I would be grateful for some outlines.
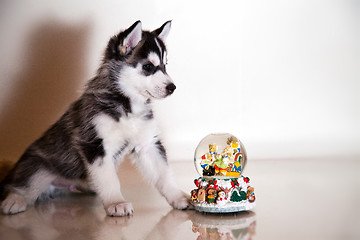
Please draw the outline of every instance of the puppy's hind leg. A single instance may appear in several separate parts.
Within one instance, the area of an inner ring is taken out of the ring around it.
[[[54,175],[45,170],[39,170],[27,179],[22,179],[22,182],[16,182],[9,184],[5,186],[8,190],[7,196],[5,198],[2,202],[1,205],[2,212],[5,214],[14,214],[25,211],[28,205],[32,205],[43,191],[50,186],[51,182],[55,179]]]

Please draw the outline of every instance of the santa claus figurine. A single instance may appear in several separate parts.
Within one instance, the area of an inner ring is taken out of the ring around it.
[[[225,192],[223,191],[219,191],[218,196],[216,202],[219,206],[224,206],[228,201],[228,199]]]

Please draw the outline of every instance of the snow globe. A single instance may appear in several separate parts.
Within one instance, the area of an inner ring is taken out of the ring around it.
[[[195,209],[200,212],[219,213],[224,213],[246,211],[255,207],[255,196],[254,189],[250,184],[250,179],[242,175],[247,162],[247,157],[245,148],[241,141],[234,135],[227,133],[221,134],[210,134],[201,140],[195,151],[194,161],[196,169],[201,177],[193,180],[197,188],[191,191],[191,201]]]

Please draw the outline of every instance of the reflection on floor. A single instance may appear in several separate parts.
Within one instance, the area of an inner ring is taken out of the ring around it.
[[[221,239],[250,239],[255,234],[256,216],[254,212],[243,212],[235,214],[217,215],[207,215],[190,210],[186,211],[167,209],[168,213],[162,209],[157,209],[145,211],[141,211],[130,217],[108,217],[104,214],[101,203],[96,196],[72,193],[67,193],[36,205],[23,213],[7,216],[1,216],[0,220],[1,224],[0,229],[1,239],[21,240],[26,239],[96,239],[100,240],[107,239]],[[187,234],[179,234],[179,230]],[[159,216],[158,212],[165,215]],[[184,229],[180,229],[183,224]],[[190,238],[184,238],[185,235]]]
[[[39,203],[22,213],[8,216],[0,214],[0,240],[26,240],[89,239],[103,240],[122,239],[177,239],[181,240],[188,239],[324,239],[360,239],[358,208],[358,204],[360,200],[360,160],[343,158],[337,159],[261,160],[253,161],[248,164],[245,174],[250,177],[256,193],[256,206],[252,211],[233,214],[205,214],[190,210],[185,211],[173,210],[154,188],[144,181],[139,175],[137,171],[132,170],[132,166],[125,162],[119,174],[124,196],[133,203],[135,212],[133,216],[127,217],[107,217],[99,199],[96,195],[88,195],[77,193],[62,193],[52,199]],[[186,162],[170,163],[175,173],[179,187],[190,194],[190,190],[194,188],[194,179],[198,177],[192,163]]]
[[[255,235],[256,225],[256,214],[250,210],[246,212],[241,212],[234,214],[223,214],[219,216],[218,214],[209,214],[207,215],[198,213],[191,216],[192,226],[192,231],[199,234],[198,239],[251,239]]]

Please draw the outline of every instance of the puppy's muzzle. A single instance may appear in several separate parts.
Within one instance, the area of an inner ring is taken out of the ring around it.
[[[173,83],[171,83],[166,86],[167,95],[170,95],[175,91],[176,87]]]

